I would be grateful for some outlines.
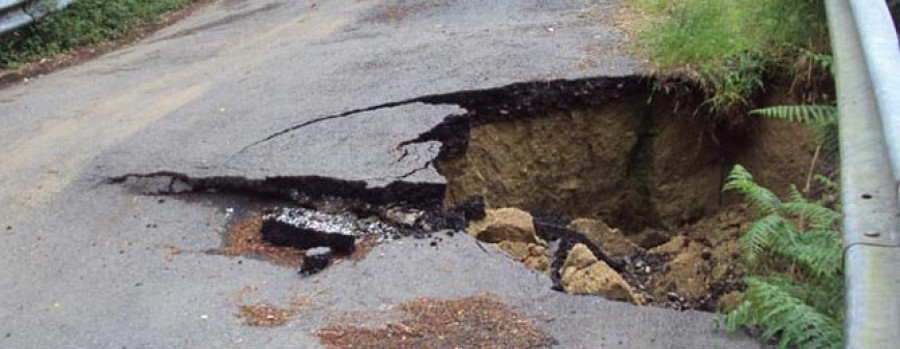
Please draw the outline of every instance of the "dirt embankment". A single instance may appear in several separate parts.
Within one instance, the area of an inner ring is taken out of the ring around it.
[[[735,195],[722,192],[722,186],[731,168],[737,163],[746,166],[762,184],[781,194],[786,193],[791,184],[801,184],[805,179],[814,148],[803,126],[787,122],[761,119],[748,119],[738,126],[710,121],[687,103],[646,91],[611,99],[602,105],[549,111],[543,114],[476,124],[471,128],[465,151],[437,161],[437,168],[449,181],[444,205],[452,207],[473,196],[482,196],[489,208],[517,208],[533,214],[536,226],[551,221],[555,225],[591,238],[596,244],[592,247],[601,260],[615,254],[616,245],[630,244],[636,248],[615,257],[611,265],[634,289],[651,303],[670,307],[716,310],[722,298],[734,300],[733,292],[742,289],[739,237],[748,226],[751,218]],[[572,219],[588,219],[608,227],[601,232],[590,231]],[[548,257],[560,259],[554,264],[561,268],[567,255],[547,246]],[[564,271],[554,269],[555,277],[561,278]],[[508,244],[500,247],[518,254]]]

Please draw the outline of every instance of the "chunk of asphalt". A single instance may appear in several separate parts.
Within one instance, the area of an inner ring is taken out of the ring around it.
[[[323,270],[329,266],[333,258],[332,248],[326,247],[317,247],[305,251],[304,258],[304,262],[299,272],[302,275],[313,275]]]
[[[329,247],[335,254],[346,255],[353,253],[355,249],[355,236],[338,233],[323,232],[311,229],[298,227],[272,218],[264,220],[261,229],[261,235],[264,240],[270,243],[280,246],[293,247],[306,250],[318,247]]]

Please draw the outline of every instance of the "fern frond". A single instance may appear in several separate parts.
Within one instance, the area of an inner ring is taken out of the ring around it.
[[[811,124],[814,122],[821,122],[824,120],[836,120],[837,108],[833,106],[821,105],[791,105],[789,106],[776,106],[752,110],[749,114],[770,118],[787,120],[807,124]]]
[[[842,254],[841,237],[839,232],[828,230],[820,230],[822,231],[790,232],[773,237],[773,241],[769,246],[772,253],[786,260],[799,263],[803,267],[807,274],[814,278],[831,278],[838,277],[842,268]]]
[[[795,202],[795,203],[799,202],[803,203],[808,202],[806,198],[799,190],[796,185],[792,184],[791,184],[789,188],[788,196],[789,196],[791,202]]]
[[[746,279],[748,289],[745,295],[746,302],[739,308],[742,312],[733,317],[729,314],[728,325],[729,329],[751,324],[756,324],[763,329],[762,338],[771,339],[776,335],[780,337],[779,347],[786,348],[790,345],[797,345],[801,347],[823,348],[840,346],[842,342],[842,331],[840,323],[809,304],[797,295],[798,290],[803,289],[803,285],[796,285],[783,278],[755,278],[751,277]]]
[[[763,213],[770,214],[778,212],[780,206],[782,202],[772,191],[757,184],[754,180],[753,176],[741,165],[735,165],[728,177],[728,178],[723,190],[728,191],[734,190],[742,194],[751,203],[754,208]]]
[[[781,205],[781,208],[784,212],[804,217],[811,229],[828,229],[833,228],[837,221],[841,218],[840,214],[819,204],[806,202],[789,202]]]
[[[826,190],[831,191],[837,191],[838,189],[838,184],[827,177],[826,177],[822,175],[818,174],[814,176],[814,180],[821,184]]]
[[[845,303],[844,283],[842,277],[835,277],[833,278],[819,278],[814,282],[808,283],[808,287],[805,288],[806,293],[804,296],[808,303],[819,309],[822,313],[834,318],[838,323],[843,323],[845,316],[844,307]]]
[[[752,264],[756,262],[759,256],[774,245],[779,243],[780,235],[787,231],[794,230],[790,227],[791,223],[775,212],[754,222],[746,233],[740,239],[740,244],[744,250],[744,256],[747,261]]]

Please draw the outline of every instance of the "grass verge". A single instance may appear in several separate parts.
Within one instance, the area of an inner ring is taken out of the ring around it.
[[[8,35],[0,40],[0,69],[15,69],[24,64],[50,58],[77,49],[128,36],[135,31],[163,20],[166,13],[186,7],[197,0],[79,0],[64,10],[53,13],[41,20]]]
[[[827,26],[823,3],[818,0],[631,0],[630,7],[642,15],[644,25],[638,28],[636,49],[651,60],[660,76],[685,77],[700,84],[707,92],[707,106],[716,114],[736,115],[752,106],[754,94],[765,89],[767,80],[774,73],[785,74],[793,78],[803,78],[826,75],[830,62]]]

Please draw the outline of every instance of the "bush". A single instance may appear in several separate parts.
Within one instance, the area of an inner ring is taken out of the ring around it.
[[[64,10],[52,13],[41,20],[8,35],[0,40],[0,68],[14,68],[24,63],[35,61],[82,47],[125,36],[134,29],[160,20],[162,14],[188,5],[193,0],[78,0]]]

